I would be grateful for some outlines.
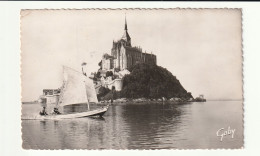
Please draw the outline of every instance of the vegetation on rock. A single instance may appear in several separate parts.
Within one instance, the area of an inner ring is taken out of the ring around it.
[[[110,91],[110,89],[103,87],[102,86],[99,90],[99,95],[98,93],[97,97],[99,101],[102,100],[103,97],[107,95]]]
[[[148,64],[141,63],[136,65],[129,69],[131,73],[123,78],[123,88],[120,94],[121,97],[130,98],[156,98],[154,99],[165,97],[168,99],[174,97],[189,99],[189,98],[193,98],[191,94],[192,93],[187,92],[180,83],[178,79],[174,76],[173,76],[171,72],[164,68],[156,65]]]
[[[103,87],[100,88],[98,96],[98,99],[107,101],[113,99],[125,98],[130,99],[146,98],[149,99],[160,99],[164,97],[168,99],[174,98],[178,98],[186,100],[193,98],[190,92],[187,92],[183,87],[177,78],[170,72],[166,69],[157,65],[140,63],[136,65],[129,69],[131,73],[127,75],[123,78],[123,87],[121,91],[116,91],[112,92],[110,89]]]

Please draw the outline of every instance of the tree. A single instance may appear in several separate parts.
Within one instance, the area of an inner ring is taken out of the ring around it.
[[[134,66],[130,69],[131,73],[123,78],[123,88],[121,92],[121,96],[123,97],[130,98],[139,98],[143,97],[148,98],[159,98],[164,97],[169,98],[176,97],[176,95],[178,95],[183,98],[192,97],[190,93],[189,95],[187,92],[176,78],[177,77],[173,76],[171,72],[170,72],[166,69],[159,66],[152,64],[148,64],[142,63]]]
[[[103,87],[100,87],[98,95],[97,94],[98,100],[102,99],[100,98],[103,97],[109,93],[111,91],[109,89],[102,86]]]
[[[102,77],[99,75],[102,74],[98,71],[96,75],[97,79],[98,78]]]
[[[113,76],[113,72],[111,71],[107,71],[106,73],[106,77]]]
[[[102,68],[102,59],[98,64],[98,67],[99,65],[101,70]]]

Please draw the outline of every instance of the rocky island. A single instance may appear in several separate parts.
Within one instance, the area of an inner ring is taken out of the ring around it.
[[[116,102],[126,102],[130,101],[134,102],[157,101],[172,101],[177,102],[194,101],[193,97],[190,92],[187,92],[183,87],[177,78],[170,72],[166,69],[162,67],[152,64],[140,63],[135,65],[129,69],[130,74],[125,75],[122,80],[123,86],[121,91],[118,91],[104,87],[101,87],[99,91],[98,97],[101,102],[109,102],[112,98]]]

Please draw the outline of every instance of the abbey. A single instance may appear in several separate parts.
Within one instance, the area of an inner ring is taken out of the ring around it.
[[[124,33],[122,37],[117,41],[113,41],[113,43],[111,51],[111,55],[105,54],[103,55],[102,62],[102,70],[107,70],[116,69],[120,71],[126,69],[128,69],[138,63],[156,64],[156,55],[147,53],[142,51],[143,50],[139,47],[133,47],[131,44],[131,38],[129,34],[128,35],[127,23],[125,19],[125,24]]]

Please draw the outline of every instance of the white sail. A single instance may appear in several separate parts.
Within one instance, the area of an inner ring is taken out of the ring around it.
[[[89,78],[85,76],[85,84],[87,96],[88,98],[88,102],[94,103],[98,103],[98,99],[97,98],[95,89],[94,85],[93,80],[92,80]]]
[[[68,105],[77,104],[83,103],[88,104],[88,97],[86,93],[86,89],[84,79],[85,81],[85,76],[79,72],[76,71],[68,67],[63,67],[63,71],[64,79],[63,85],[61,89],[61,96],[59,101],[59,105],[62,106]]]

